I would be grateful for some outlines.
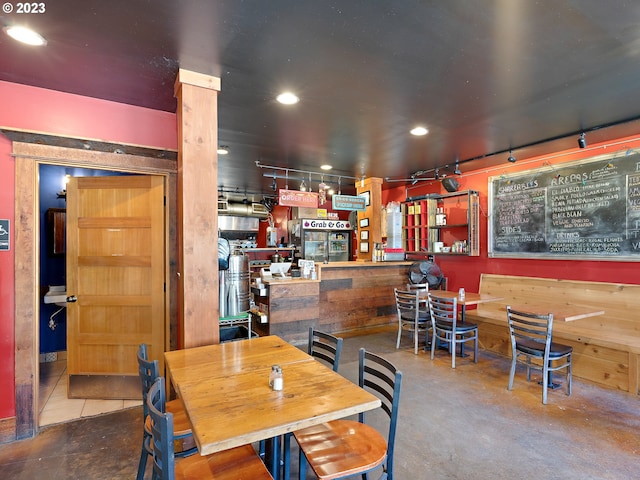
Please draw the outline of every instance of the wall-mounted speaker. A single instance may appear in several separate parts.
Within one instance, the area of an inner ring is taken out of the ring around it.
[[[459,188],[460,186],[458,181],[453,178],[445,178],[442,180],[442,184],[446,191],[452,193],[452,192],[456,192]]]

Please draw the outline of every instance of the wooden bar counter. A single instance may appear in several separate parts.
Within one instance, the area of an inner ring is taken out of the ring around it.
[[[301,344],[307,341],[309,326],[330,333],[343,332],[362,328],[392,324],[397,321],[393,288],[406,285],[408,278],[408,268],[414,262],[355,262],[334,262],[327,264],[315,264],[319,280],[311,280],[294,278],[289,280],[274,280],[267,282],[266,295],[256,298],[256,303],[262,304],[262,309],[268,311],[268,323],[259,323],[254,320],[253,328],[260,336],[269,335],[277,335],[292,343]]]

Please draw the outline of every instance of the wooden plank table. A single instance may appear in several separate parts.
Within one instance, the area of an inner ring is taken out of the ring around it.
[[[254,442],[273,438],[299,429],[348,416],[379,407],[381,403],[377,397],[336,373],[297,348],[274,336],[270,336],[164,353],[173,384],[184,403],[200,454],[204,455]],[[279,364],[283,369],[284,387],[283,391],[273,391],[268,383],[271,364]],[[277,440],[273,445],[276,452],[271,466],[273,475],[277,478],[279,457]]]
[[[595,316],[604,315],[605,311],[601,308],[584,305],[557,305],[544,304],[540,305],[511,305],[511,309],[523,312],[527,312],[537,314],[545,314],[552,313],[554,321],[561,321],[566,322],[573,321]]]

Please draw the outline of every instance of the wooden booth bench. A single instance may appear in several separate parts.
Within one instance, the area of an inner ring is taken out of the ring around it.
[[[553,341],[573,346],[574,351],[573,360],[573,375],[591,382],[639,395],[638,381],[640,345],[640,285],[552,279],[490,274],[481,274],[479,292],[503,298],[499,301],[479,304],[477,310],[467,311],[467,318],[479,325],[480,346],[487,350],[510,356],[510,343],[506,312],[506,305],[523,309],[530,308],[538,313],[571,307],[591,307],[598,310],[603,310],[605,314],[569,321],[553,320]]]

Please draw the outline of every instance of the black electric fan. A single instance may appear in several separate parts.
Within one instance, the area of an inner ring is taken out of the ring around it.
[[[444,276],[439,266],[433,260],[426,260],[424,261],[416,262],[411,265],[409,269],[409,281],[413,284],[419,284],[428,283],[430,289],[438,289],[444,281]]]

